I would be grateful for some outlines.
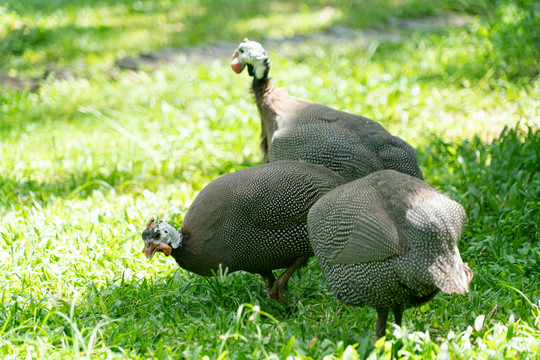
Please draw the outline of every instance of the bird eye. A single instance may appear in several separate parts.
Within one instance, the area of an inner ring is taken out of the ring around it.
[[[164,233],[167,234],[170,232],[168,230],[164,230]]]
[[[240,53],[244,53],[244,49],[242,48],[240,48],[239,51]]]

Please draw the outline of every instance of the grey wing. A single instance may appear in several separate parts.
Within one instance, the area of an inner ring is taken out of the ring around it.
[[[350,264],[379,261],[407,253],[409,246],[392,219],[386,211],[378,197],[376,189],[367,186],[362,188],[360,193],[350,194],[339,197],[323,205],[326,208],[315,222],[322,225],[320,229],[330,229],[331,235],[328,239],[324,234],[316,234],[318,225],[309,223],[310,231],[318,240],[317,246],[330,263]],[[319,212],[322,210],[316,207],[315,212]]]
[[[365,176],[375,171],[384,168],[376,153],[365,145],[354,133],[336,123],[327,123],[315,122],[304,124],[296,124],[275,132],[272,143],[271,161],[282,160],[303,160],[324,166],[352,180]]]
[[[405,173],[423,180],[423,175],[418,163],[416,152],[409,144],[400,138],[392,135],[377,122],[364,117],[337,110],[318,104],[313,104],[302,109],[297,115],[295,124],[303,126],[307,124],[317,124],[334,128],[335,135],[324,137],[324,133],[319,135],[320,139],[339,143],[339,139],[343,138],[347,142],[342,142],[339,146],[343,147],[343,150],[347,151],[346,145],[353,148],[350,157],[341,160],[341,166],[352,167],[352,178],[359,178],[377,170],[390,169]],[[350,170],[343,169],[338,171],[347,175]],[[337,153],[330,153],[335,157]],[[335,130],[338,126],[341,130]]]

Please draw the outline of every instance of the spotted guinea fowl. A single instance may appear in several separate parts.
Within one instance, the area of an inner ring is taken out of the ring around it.
[[[467,292],[473,274],[467,263],[463,263],[456,245],[467,217],[462,206],[418,179],[392,170],[382,170],[334,189],[316,202],[308,214],[308,232],[316,258],[330,287],[338,299],[346,303],[362,306],[367,305],[376,308],[378,315],[376,330],[377,339],[384,335],[389,312],[393,311],[396,323],[400,325],[404,309],[421,304],[431,299],[438,291],[461,294]]]
[[[344,178],[325,167],[301,161],[280,161],[249,168],[225,175],[213,181],[198,194],[186,213],[180,230],[164,222],[155,222],[151,219],[142,235],[145,243],[144,252],[150,260],[157,251],[173,256],[182,268],[200,275],[210,276],[221,267],[231,272],[239,270],[262,274],[269,297],[279,300],[283,299],[283,290],[293,272],[304,264],[313,253],[307,235],[307,214],[314,202],[327,192],[345,182]],[[272,269],[288,268],[276,279],[273,274]]]
[[[252,87],[261,119],[261,147],[265,162],[281,160],[303,160],[322,165],[336,171],[350,181],[382,169],[393,169],[423,179],[422,173],[418,164],[415,150],[403,140],[390,134],[379,124],[367,118],[332,109],[316,103],[291,96],[283,89],[274,87],[269,77],[270,62],[266,51],[259,43],[245,39],[234,52],[231,67],[238,74],[247,66],[249,74],[253,77]]]

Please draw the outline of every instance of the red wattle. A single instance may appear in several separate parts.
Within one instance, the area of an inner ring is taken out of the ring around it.
[[[166,255],[170,255],[172,251],[172,248],[166,244],[160,244],[156,247],[158,247],[158,249],[162,250]]]
[[[232,61],[230,65],[231,65],[231,67],[235,73],[240,74],[243,70],[245,66],[239,62],[241,61],[237,60],[239,59],[235,57]]]

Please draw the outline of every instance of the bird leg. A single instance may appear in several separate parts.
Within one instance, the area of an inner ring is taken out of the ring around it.
[[[294,260],[293,264],[288,267],[276,280],[273,286],[269,295],[269,298],[281,301],[284,299],[284,290],[290,278],[295,271],[306,263],[309,257],[307,256],[303,256]]]
[[[386,325],[387,323],[389,313],[389,309],[377,309],[378,319],[377,317],[376,330],[376,340],[384,336],[385,336]]]
[[[402,321],[402,317],[404,309],[404,304],[399,304],[401,305],[396,306],[393,310],[395,321],[396,324],[400,326],[401,326]]]
[[[272,271],[267,271],[269,272],[260,273],[264,281],[268,297],[271,298],[271,291],[274,285],[276,279]]]

